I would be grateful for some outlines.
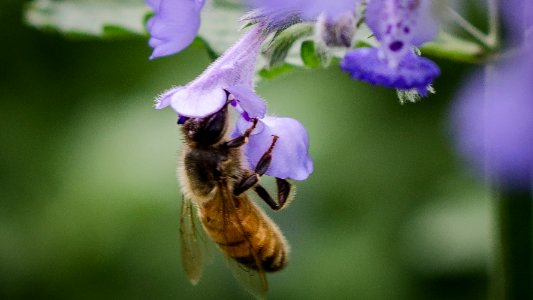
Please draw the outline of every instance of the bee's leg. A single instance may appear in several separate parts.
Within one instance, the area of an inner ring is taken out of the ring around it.
[[[285,179],[278,178],[276,177],[277,190],[278,196],[278,202],[281,206],[282,208],[289,200],[289,199],[291,192],[291,184]]]
[[[246,191],[256,185],[259,181],[259,177],[265,174],[269,167],[272,159],[272,152],[276,143],[278,138],[277,136],[273,136],[273,141],[268,149],[259,160],[255,168],[254,172],[247,171],[243,177],[243,180],[237,184],[233,192],[236,196]]]
[[[257,124],[258,120],[254,118],[252,122],[252,125],[245,131],[243,135],[237,137],[224,143],[225,148],[234,148],[239,147],[247,143],[249,137],[252,132],[255,128]]]
[[[243,177],[242,181],[239,182],[235,187],[233,191],[234,195],[239,195],[251,188],[259,182],[259,175],[250,171],[246,171],[245,175]]]
[[[276,178],[277,187],[278,191],[278,202],[274,201],[266,189],[259,184],[254,187],[254,191],[257,193],[260,198],[264,200],[266,204],[267,204],[274,210],[278,210],[284,207],[288,201],[291,189],[291,185],[288,181],[284,179]]]
[[[278,139],[278,136],[274,135],[273,134],[273,139],[271,144],[269,148],[267,150],[262,156],[259,160],[255,168],[255,173],[259,175],[260,176],[264,175],[268,169],[272,160],[272,152],[276,143]]]

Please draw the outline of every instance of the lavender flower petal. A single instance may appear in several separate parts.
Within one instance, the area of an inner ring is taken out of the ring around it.
[[[274,135],[279,137],[272,153],[272,161],[266,175],[282,178],[289,178],[297,180],[304,180],[313,172],[313,163],[308,153],[309,143],[309,139],[306,131],[302,124],[294,119],[265,116],[264,118],[259,120],[260,130],[254,130],[253,134],[250,136],[249,141],[244,147],[244,152],[252,169],[270,146]],[[241,134],[250,126],[250,122],[246,122],[244,119],[240,118],[234,132],[233,136]]]
[[[170,106],[181,116],[200,118],[210,115],[220,110],[226,104],[227,96],[222,86],[205,88],[203,85],[198,87],[190,87],[177,90],[170,98]]]
[[[150,58],[151,59],[176,53],[187,47],[193,40],[197,34],[200,24],[200,12],[204,4],[204,0],[147,0],[146,3],[153,9],[155,14],[147,23],[147,28],[151,37],[148,44],[155,49]]]
[[[337,0],[333,1],[329,0],[314,0],[312,1],[305,1],[305,3],[302,3],[302,15],[303,19],[310,20],[316,20],[319,15],[323,14],[329,19],[335,19],[340,16],[346,14],[344,13],[350,12],[353,14],[360,0]]]
[[[404,57],[396,68],[390,68],[386,62],[378,57],[378,49],[372,48],[360,48],[347,53],[340,64],[342,70],[349,73],[352,78],[359,80],[365,81],[373,85],[381,85],[386,87],[404,90],[415,89],[424,97],[427,93],[427,87],[440,73],[438,66],[430,60],[410,53]]]
[[[347,12],[353,12],[360,0],[337,0],[333,1],[329,0],[248,0],[247,2],[252,6],[273,14],[277,13],[281,16],[280,12],[298,12],[304,20],[313,21],[317,19],[319,15],[324,14],[329,18],[335,18]]]
[[[239,84],[230,87],[226,89],[235,99],[250,118],[263,118],[266,113],[266,105],[264,101],[249,87],[245,85]]]
[[[162,108],[169,105],[181,116],[200,118],[212,114],[220,109],[227,102],[227,97],[226,90],[230,89],[244,97],[238,100],[242,101],[243,109],[250,110],[248,113],[255,116],[260,116],[265,109],[261,99],[253,93],[253,80],[256,58],[262,42],[264,41],[265,37],[262,33],[263,29],[259,26],[255,26],[244,35],[240,40],[213,63],[198,77],[184,87],[176,87],[163,94],[159,99],[159,103],[155,108]],[[245,92],[247,88],[249,92]]]
[[[171,103],[171,96],[175,93],[184,88],[180,86],[179,87],[175,87],[168,90],[156,98],[154,108],[158,109],[162,109],[170,105]]]

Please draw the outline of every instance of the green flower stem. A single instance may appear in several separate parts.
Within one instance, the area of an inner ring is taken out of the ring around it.
[[[423,54],[429,56],[460,62],[478,64],[485,62],[487,58],[486,50],[477,44],[457,37],[444,32],[440,32],[436,40],[427,43],[422,47],[420,49]]]
[[[500,37],[499,33],[500,25],[500,16],[498,8],[498,0],[487,0],[488,33],[486,34],[477,28],[450,7],[447,7],[447,11],[448,17],[462,28],[466,32],[473,37],[475,41],[468,41],[441,31],[438,37],[434,42],[428,43],[421,49],[423,53],[425,52],[431,56],[439,57],[455,61],[470,63],[484,63],[493,59],[497,55],[497,51],[500,45]]]
[[[459,26],[473,37],[479,42],[483,45],[488,48],[491,48],[491,45],[489,43],[488,36],[477,28],[464,18],[461,15],[451,8],[448,8],[448,12],[451,19],[452,20],[456,22]]]
[[[521,299],[533,299],[533,226],[533,194],[531,190],[527,191],[511,191],[506,190],[500,191],[496,206],[498,214],[498,238],[499,242],[497,246],[498,251],[497,262],[494,274],[493,273],[495,299],[504,299],[508,300]]]
[[[491,45],[492,50],[499,47],[500,39],[500,18],[498,6],[498,0],[487,0],[488,12],[488,25],[489,31],[487,37],[487,41],[489,45]]]

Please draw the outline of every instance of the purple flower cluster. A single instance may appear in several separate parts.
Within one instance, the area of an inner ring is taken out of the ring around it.
[[[373,84],[401,90],[415,90],[421,95],[426,95],[430,84],[440,73],[438,66],[430,60],[421,57],[415,54],[415,48],[434,38],[437,32],[437,27],[430,0],[369,0],[366,9],[365,20],[379,43],[378,48],[362,48],[349,51],[341,62],[341,68],[350,74],[352,78]],[[355,19],[361,12],[361,0],[338,0],[334,1],[318,0],[247,0],[245,3],[261,12],[262,17],[272,24],[277,24],[281,27],[288,23],[281,19],[296,15],[303,21],[317,22],[317,31],[326,45],[350,47],[355,30]],[[204,4],[204,0],[146,0],[154,10],[155,16],[150,19],[147,26],[151,35],[150,44],[154,49],[151,58],[169,55],[180,51],[190,44],[196,35],[200,25],[200,12]]]
[[[254,92],[253,78],[256,60],[262,45],[270,33],[280,31],[297,22],[316,22],[316,36],[325,47],[351,47],[362,4],[362,0],[245,0],[245,4],[255,8],[257,13],[254,26],[236,43],[198,77],[187,85],[175,87],[165,92],[157,99],[156,108],[160,109],[169,106],[176,111],[180,119],[190,117],[201,118],[220,110],[229,100],[241,115],[235,127],[235,134],[241,134],[252,117],[260,120],[245,149],[251,165],[255,164],[270,142],[272,135],[278,135],[277,157],[266,174],[282,178],[306,179],[312,171],[312,162],[308,155],[308,137],[304,127],[294,119],[267,117],[265,102]],[[355,79],[402,90],[415,90],[423,96],[435,77],[439,75],[439,69],[433,62],[415,54],[414,49],[435,36],[437,27],[432,18],[430,0],[370,0],[366,9],[366,21],[380,45],[376,48],[362,48],[349,51],[341,62],[341,68]],[[147,0],[148,5],[154,10],[154,15],[146,24],[151,36],[149,43],[154,50],[151,59],[180,52],[194,40],[200,26],[200,13],[206,0]]]
[[[313,169],[313,163],[308,153],[309,147],[309,139],[306,131],[302,124],[292,118],[279,118],[266,115],[266,106],[264,102],[254,91],[253,79],[256,61],[260,48],[266,37],[263,27],[258,24],[245,33],[241,39],[214,62],[199,76],[187,85],[175,87],[163,93],[156,101],[155,108],[160,109],[170,106],[176,112],[180,120],[191,117],[198,118],[206,117],[218,111],[229,101],[234,109],[242,115],[237,121],[233,135],[242,135],[246,129],[250,127],[252,118],[258,119],[258,124],[249,139],[244,150],[250,164],[253,168],[271,144],[273,134],[279,137],[273,152],[273,159],[266,174],[280,178],[289,178],[297,180],[304,180],[310,175]],[[189,44],[197,33],[199,22],[199,11],[203,4],[198,1],[173,1],[180,2],[187,8],[191,8],[188,25],[181,24],[180,31],[176,30],[174,18],[180,14],[167,14],[163,9],[165,2],[173,2],[166,0],[161,0],[158,6],[153,6],[156,14],[149,22],[148,27],[152,35],[150,43],[157,38],[158,43],[154,48],[153,57],[171,54],[181,50]]]
[[[431,83],[440,73],[438,66],[431,61],[415,54],[415,48],[434,38],[438,27],[433,14],[430,0],[369,0],[365,16],[367,24],[380,44],[379,48],[365,48],[349,51],[341,62],[341,69],[350,74],[352,78],[373,84],[401,90],[416,90],[420,95],[425,96]],[[335,1],[315,0],[251,0],[252,4],[266,12],[293,11],[298,12],[302,19],[308,21],[318,21],[318,30],[326,45],[350,47],[355,25],[354,19],[359,12],[360,0],[339,0]],[[321,30],[326,28],[334,30]]]

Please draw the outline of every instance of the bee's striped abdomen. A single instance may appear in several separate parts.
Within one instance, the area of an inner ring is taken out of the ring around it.
[[[282,269],[287,263],[287,249],[285,240],[278,228],[274,224],[266,215],[248,199],[246,195],[241,195],[234,199],[235,204],[222,202],[231,200],[214,199],[206,203],[201,206],[201,211],[202,222],[207,233],[219,247],[226,254],[241,264],[256,270],[260,268],[267,272],[273,272]],[[228,208],[223,209],[221,205],[233,205],[229,210],[236,210],[221,217],[220,214],[225,211],[228,211]]]

